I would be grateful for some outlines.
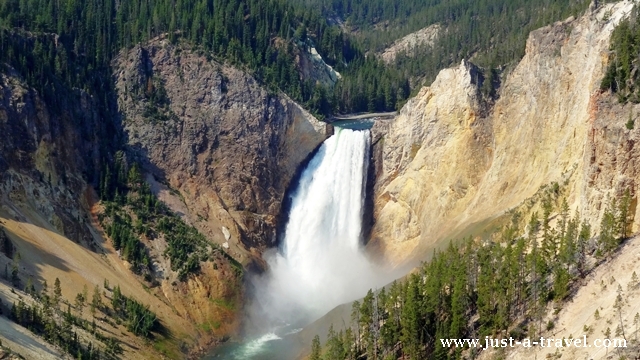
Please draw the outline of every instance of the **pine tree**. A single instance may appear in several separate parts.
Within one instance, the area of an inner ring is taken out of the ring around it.
[[[91,303],[90,307],[90,311],[93,317],[95,318],[96,310],[101,308],[103,305],[102,300],[102,296],[99,289],[98,285],[95,285]]]
[[[11,281],[14,287],[18,287],[20,283],[19,272],[19,263],[21,259],[20,253],[16,253],[14,256],[11,269]]]
[[[356,348],[356,352],[359,356],[360,354],[361,347],[360,342],[361,337],[360,334],[360,303],[357,299],[351,306],[351,322],[355,325],[356,333],[356,345],[355,343]]]
[[[555,272],[554,287],[554,296],[556,300],[561,300],[565,298],[567,294],[570,280],[570,276],[567,270],[562,267],[558,267]]]
[[[86,300],[83,295],[83,293],[79,293],[76,295],[75,302],[75,306],[76,310],[79,314],[80,317],[82,317],[82,313],[85,305],[85,300]]]
[[[387,320],[384,323],[381,329],[381,335],[383,346],[394,348],[399,341],[400,331],[400,314],[401,310],[399,302],[401,286],[396,280],[391,285],[386,300],[385,308],[387,309],[389,316]]]
[[[317,335],[313,338],[312,343],[311,354],[309,358],[309,360],[321,360],[321,345],[320,340],[318,335]]]
[[[551,228],[550,223],[550,217],[552,210],[552,205],[551,200],[552,199],[548,198],[543,201],[542,242],[541,249],[544,258],[544,262],[550,266],[548,267],[552,267],[556,264],[557,246],[557,234],[555,229]]]
[[[624,307],[624,300],[622,297],[622,291],[621,287],[619,287],[617,296],[614,304],[614,308],[617,312],[619,316],[619,323],[620,333],[626,341],[626,337],[624,329],[624,324],[622,316],[622,312]],[[620,336],[617,333],[616,336]]]
[[[61,284],[59,278],[56,277],[54,284],[54,294],[52,299],[52,303],[53,307],[57,309],[62,296]]]
[[[403,344],[403,351],[410,359],[415,360],[421,359],[420,344],[422,340],[421,333],[420,313],[421,299],[420,292],[418,286],[419,279],[416,274],[412,274],[406,286],[405,294],[406,298],[403,305],[400,316],[401,328],[401,334],[400,339]]]
[[[31,277],[29,277],[25,286],[25,292],[30,295],[33,296],[35,295],[35,287],[33,283],[33,281]]]
[[[347,360],[356,360],[356,354],[354,350],[354,347],[355,339],[351,328],[347,328],[344,333],[344,337],[342,342],[344,347],[343,353],[344,355],[344,359]]]
[[[42,288],[40,293],[40,297],[43,303],[44,307],[47,307],[51,305],[50,302],[50,296],[48,292],[48,284],[46,280],[44,280]]]
[[[541,326],[540,322],[542,317],[541,307],[540,304],[544,302],[544,287],[541,280],[545,277],[546,269],[544,260],[538,245],[537,236],[539,223],[537,218],[537,214],[533,213],[529,225],[529,241],[531,250],[529,256],[529,271],[532,275],[531,281],[532,285],[532,293],[529,306],[528,306],[531,312],[531,317],[537,321],[537,329],[540,330]],[[535,336],[535,331],[531,335]]]
[[[561,239],[565,239],[566,233],[568,231],[567,227],[569,226],[569,207],[565,197],[562,202],[559,217],[560,215],[560,219],[558,223],[558,230],[559,238]]]
[[[590,225],[584,221],[581,225],[580,230],[578,237],[577,244],[577,257],[576,261],[577,269],[579,273],[583,279],[586,274],[586,252],[587,242],[591,236],[591,232]]]
[[[344,351],[344,346],[342,342],[342,332],[336,334],[332,325],[330,325],[327,338],[327,342],[326,347],[327,347],[326,352],[324,356],[324,360],[344,360],[345,356]]]
[[[625,239],[628,237],[628,233],[631,222],[631,216],[630,212],[631,198],[630,189],[625,189],[624,193],[620,202],[619,207],[617,212],[618,216],[617,220],[618,224],[619,234],[620,238]]]
[[[526,305],[527,287],[527,276],[529,275],[527,271],[526,252],[526,242],[524,237],[519,237],[516,243],[515,252],[516,256],[515,261],[517,264],[517,269],[518,270],[514,269],[517,275],[516,288],[516,298],[515,300],[520,314],[524,313]]]
[[[609,255],[618,245],[616,237],[616,228],[617,224],[615,210],[617,209],[616,202],[615,198],[610,201],[603,215],[600,227],[599,241],[600,249],[605,255]]]
[[[604,330],[603,334],[607,339],[611,338],[611,330],[608,326],[605,331]],[[606,349],[606,354],[608,354],[608,346]]]
[[[455,277],[451,299],[451,315],[452,313],[451,325],[449,335],[450,338],[461,338],[466,332],[466,326],[467,322],[466,311],[468,308],[466,276],[465,268],[460,267],[456,272],[454,276]]]

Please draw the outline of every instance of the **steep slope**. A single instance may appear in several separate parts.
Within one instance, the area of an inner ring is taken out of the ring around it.
[[[404,53],[410,56],[415,56],[415,48],[422,47],[428,47],[433,46],[443,28],[438,24],[433,24],[403,37],[397,40],[390,46],[385,49],[380,56],[384,62],[388,64],[393,62],[399,53]]]
[[[166,47],[161,40],[124,52],[113,64],[119,118],[104,119],[96,112],[98,100],[77,89],[70,90],[54,108],[13,69],[4,63],[0,75],[0,129],[5,136],[0,144],[0,232],[5,233],[15,248],[12,254],[0,253],[0,268],[4,270],[1,282],[0,300],[9,306],[16,298],[8,289],[12,286],[23,289],[32,283],[38,293],[46,280],[50,288],[59,278],[63,301],[72,304],[85,287],[90,290],[98,285],[105,303],[110,304],[116,285],[124,295],[140,302],[156,314],[164,330],[155,331],[152,342],[133,335],[119,319],[116,323],[109,305],[95,317],[100,332],[121,340],[125,358],[148,358],[162,355],[177,358],[203,350],[214,343],[237,333],[242,302],[242,280],[227,255],[219,256],[220,249],[247,265],[259,258],[259,250],[274,245],[276,227],[285,192],[298,167],[325,138],[327,127],[284,96],[269,93],[260,87],[252,77],[239,70],[210,61],[204,55],[187,47]],[[154,265],[151,278],[135,275],[121,252],[115,250],[102,227],[105,210],[96,191],[110,157],[123,158],[129,164],[140,162],[153,192],[182,220],[197,227],[210,243],[207,257],[202,259],[199,272],[181,281],[171,269],[164,250],[167,246],[165,237],[139,236]],[[74,305],[71,313],[91,321],[92,317]],[[121,146],[120,138],[125,138],[124,152],[113,155]],[[9,272],[16,262],[17,280]],[[25,353],[26,358],[37,358],[38,353]],[[16,291],[24,300],[30,296]],[[98,342],[88,334],[88,341]],[[12,260],[19,253],[20,260]]]
[[[1,155],[7,166],[2,172],[0,216],[0,229],[7,234],[21,258],[18,262],[18,288],[22,289],[31,282],[39,292],[45,281],[52,287],[56,278],[60,279],[63,298],[70,303],[86,287],[92,289],[97,285],[101,287],[104,281],[121,287],[123,293],[149,306],[175,337],[167,349],[168,353],[176,353],[179,341],[194,347],[201,338],[201,346],[210,341],[209,334],[198,335],[198,323],[193,323],[187,314],[179,312],[182,303],[198,297],[224,299],[228,292],[224,273],[203,270],[204,286],[196,279],[174,290],[177,296],[165,296],[157,289],[145,291],[142,283],[103,238],[97,223],[91,216],[92,190],[82,177],[87,167],[82,167],[85,147],[98,146],[100,141],[82,138],[81,126],[90,127],[92,123],[91,112],[92,104],[90,100],[60,116],[52,112],[33,89],[28,88],[18,77],[2,74],[2,91],[5,101],[0,109],[2,122],[7,146]],[[120,326],[109,326],[107,322],[100,327],[108,333],[115,334],[126,343],[124,358],[145,358],[146,354],[155,353],[143,339],[135,337]],[[235,312],[218,308],[210,311],[204,309],[199,314],[202,319],[222,319],[227,323],[216,336],[236,331]],[[4,269],[11,268],[11,260],[4,254],[0,254],[0,266]],[[0,293],[0,299],[7,304],[13,303],[7,292]],[[227,301],[238,302],[237,295],[231,295]],[[27,353],[26,358],[34,357]]]
[[[105,124],[101,124],[95,111],[95,105],[89,95],[81,91],[75,94],[77,103],[73,104],[72,96],[60,96],[61,110],[54,112],[50,110],[40,94],[28,87],[11,66],[3,66],[0,76],[0,132],[5,135],[0,145],[0,201],[6,204],[12,202],[25,203],[38,210],[45,219],[59,231],[75,241],[89,244],[90,235],[80,219],[80,213],[75,204],[80,193],[84,190],[85,182],[81,175],[94,172],[99,156],[99,134],[108,134]]]
[[[607,195],[630,186],[634,192],[638,176],[634,168],[636,130],[624,130],[624,114],[629,115],[629,108],[621,108],[608,94],[599,92],[599,84],[605,69],[610,34],[617,23],[630,12],[633,2],[625,1],[592,9],[578,20],[572,18],[532,32],[528,38],[525,57],[507,77],[500,90],[500,97],[492,106],[484,101],[480,91],[483,79],[472,65],[463,61],[459,67],[442,71],[431,86],[425,88],[403,108],[398,116],[390,125],[378,150],[381,154],[381,171],[375,192],[375,218],[370,245],[392,263],[400,263],[408,259],[422,257],[442,239],[459,235],[472,227],[478,230],[510,209],[519,206],[545,185],[556,182],[568,188],[569,203],[595,225],[600,217]]]
[[[328,127],[286,97],[275,96],[260,87],[253,78],[238,70],[210,61],[196,52],[170,45],[167,40],[160,38],[144,46],[137,46],[115,60],[116,88],[129,149],[157,179],[179,192],[190,215],[186,217],[212,239],[221,244],[228,240],[224,236],[222,226],[229,230],[231,251],[244,264],[251,260],[243,249],[255,249],[254,255],[276,244],[275,232],[285,192],[300,163],[325,139]],[[165,93],[162,100],[152,98],[159,93]]]
[[[525,348],[521,346],[508,349],[505,357],[504,349],[497,350],[482,351],[479,359],[492,359],[498,356],[509,359],[552,358],[575,359],[607,359],[633,355],[638,353],[637,330],[635,317],[640,311],[638,304],[640,300],[640,282],[632,275],[640,273],[640,238],[636,236],[628,241],[614,257],[596,268],[586,279],[582,280],[573,297],[567,303],[556,305],[557,312],[550,306],[542,324],[553,323],[553,328],[539,334],[546,339],[554,339],[551,346]],[[586,335],[587,343],[580,346],[556,346],[555,339],[583,339]],[[620,343],[621,348],[615,348],[612,342],[608,348],[603,345],[605,339],[622,341],[626,338],[626,343]],[[624,335],[616,332],[621,323]],[[622,300],[616,305],[618,294]],[[610,333],[606,335],[608,328]]]
[[[36,337],[27,329],[4,317],[0,317],[0,328],[2,328],[2,346],[17,354],[29,359],[40,360],[55,360],[64,358],[64,354],[59,349],[55,349],[52,345],[46,343],[43,339]],[[4,283],[0,283],[0,288],[1,298],[8,303],[16,303],[23,294],[20,292],[11,292],[10,287],[5,285]],[[2,350],[0,347],[0,359],[4,359]],[[14,360],[14,358],[9,357],[10,360]]]

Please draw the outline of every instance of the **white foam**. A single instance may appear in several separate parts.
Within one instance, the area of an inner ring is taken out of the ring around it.
[[[256,286],[256,299],[260,304],[260,315],[269,317],[271,326],[275,323],[294,323],[319,317],[337,305],[354,300],[366,294],[367,290],[387,281],[365,255],[362,249],[362,224],[370,143],[370,134],[368,130],[361,131],[336,128],[336,133],[325,141],[302,174],[297,189],[292,195],[291,207],[281,252],[274,252],[264,255],[270,269],[267,276],[258,280]]]
[[[284,336],[292,335],[298,333],[304,329],[302,328],[296,328],[298,329],[294,329],[288,332],[283,335]]]
[[[234,355],[235,359],[250,359],[254,356],[260,354],[263,350],[264,346],[271,341],[282,340],[279,336],[272,332],[270,332],[254,340],[246,342]]]

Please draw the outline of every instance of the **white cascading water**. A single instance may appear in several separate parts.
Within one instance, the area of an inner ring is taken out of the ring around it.
[[[383,279],[362,251],[362,225],[370,143],[370,134],[368,130],[353,130],[336,128],[336,133],[325,141],[302,174],[297,188],[292,195],[292,202],[281,252],[273,253],[266,256],[270,268],[268,276],[262,279],[257,287],[262,314],[266,313],[272,322],[290,323],[313,320],[340,304],[359,298]]]
[[[392,274],[378,268],[369,261],[362,250],[362,226],[370,144],[370,130],[352,130],[335,127],[335,134],[323,143],[302,173],[296,189],[291,195],[291,206],[281,251],[272,250],[264,255],[270,269],[266,274],[250,279],[253,286],[253,301],[247,310],[247,339],[238,347],[222,351],[219,355],[229,359],[246,360],[287,359],[296,357],[295,345],[286,342],[286,337],[299,331],[301,327],[323,315],[336,306],[363,297],[369,289],[381,286],[393,279]]]

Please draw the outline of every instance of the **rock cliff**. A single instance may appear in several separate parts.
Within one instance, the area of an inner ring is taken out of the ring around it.
[[[639,179],[635,165],[638,130],[626,130],[625,124],[629,116],[637,116],[636,106],[620,106],[610,94],[600,92],[599,87],[607,62],[610,35],[616,24],[629,13],[633,4],[630,0],[591,9],[580,19],[571,18],[531,32],[526,45],[526,55],[514,69],[504,76],[497,102],[485,103],[479,89],[483,80],[475,67],[464,61],[459,67],[443,70],[431,86],[423,88],[416,97],[409,101],[383,135],[380,152],[380,172],[374,194],[374,223],[369,247],[394,264],[423,257],[442,240],[480,230],[507,211],[521,205],[543,186],[556,182],[565,187],[569,203],[597,226],[608,195],[630,187],[634,193]],[[587,209],[599,209],[596,213]]]
[[[51,226],[74,241],[87,245],[91,245],[91,237],[83,223],[84,216],[77,205],[78,194],[82,193],[86,185],[83,176],[93,172],[99,157],[97,140],[101,133],[106,134],[105,127],[99,122],[94,103],[90,96],[79,90],[74,96],[80,101],[72,103],[73,96],[59,96],[58,111],[51,111],[39,94],[20,79],[12,68],[6,66],[0,73],[0,131],[3,135],[0,144],[0,203],[3,209],[16,219],[20,218],[14,207],[20,205],[27,205],[39,212]],[[82,118],[74,115],[83,114]]]
[[[440,24],[434,24],[428,26],[413,33],[407,35],[402,38],[395,41],[392,45],[387,48],[379,55],[385,63],[389,64],[394,62],[396,57],[399,53],[403,53],[411,57],[416,56],[415,48],[426,47],[431,47],[438,38],[443,30]]]
[[[129,149],[157,179],[179,192],[188,212],[187,218],[210,238],[222,244],[226,241],[222,228],[229,230],[231,253],[246,265],[252,256],[246,254],[245,249],[253,249],[256,260],[263,249],[276,245],[276,229],[286,189],[301,163],[326,137],[327,127],[286,97],[271,94],[259,86],[253,78],[240,70],[211,61],[196,51],[173,46],[167,40],[158,39],[144,46],[138,46],[116,58],[114,66],[118,102]]]
[[[152,189],[173,211],[236,259],[248,266],[259,260],[262,249],[275,245],[275,236],[285,192],[300,166],[327,136],[327,127],[285,96],[267,92],[247,73],[229,66],[216,63],[197,50],[184,46],[172,46],[161,38],[122,53],[113,63],[113,112],[116,118],[106,118],[98,110],[100,101],[78,88],[59,95],[55,104],[47,101],[9,66],[0,64],[0,172],[0,232],[6,233],[20,255],[18,275],[21,289],[30,281],[39,292],[45,281],[50,285],[60,278],[62,297],[71,303],[84,288],[119,286],[123,294],[149,306],[170,335],[156,337],[152,343],[129,333],[125,326],[106,318],[99,328],[125,341],[123,358],[147,358],[163,354],[171,358],[181,358],[210,346],[214,342],[237,333],[243,293],[241,279],[225,257],[217,256],[203,260],[199,273],[179,282],[162,254],[166,244],[161,236],[152,240],[140,237],[155,264],[159,264],[153,280],[135,275],[106,237],[98,219],[104,211],[94,190],[98,185],[102,161],[123,148],[126,161],[139,161],[143,166]],[[0,281],[0,299],[6,304],[12,303],[9,282],[5,274]],[[0,253],[0,269],[12,268],[12,259]],[[20,334],[29,332],[16,325]],[[18,295],[28,297],[17,288]]]

